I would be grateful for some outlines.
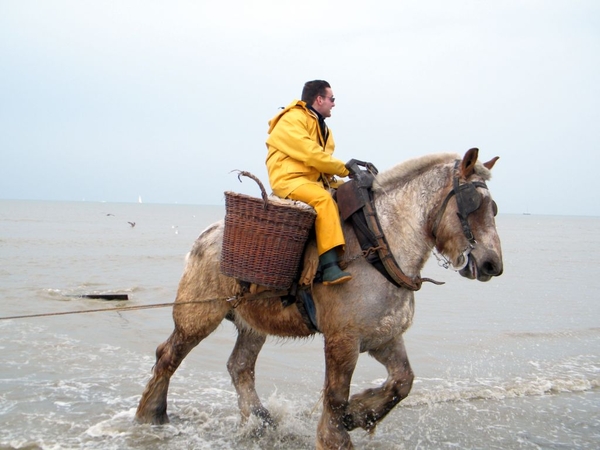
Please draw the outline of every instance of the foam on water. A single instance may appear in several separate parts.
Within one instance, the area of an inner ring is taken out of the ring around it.
[[[487,284],[462,281],[453,273],[432,276],[449,282],[443,287],[426,286],[418,293],[416,321],[405,337],[416,379],[411,394],[382,421],[373,436],[357,429],[350,434],[357,448],[374,450],[460,448],[511,449],[595,448],[600,438],[600,330],[597,326],[599,278],[593,271],[599,267],[598,221],[560,219],[520,218],[508,219],[498,216],[505,254],[506,274]],[[258,422],[253,418],[243,426],[225,363],[235,341],[235,330],[227,322],[187,357],[172,379],[168,399],[169,425],[157,426],[135,424],[133,415],[154,363],[154,350],[172,331],[171,311],[167,308],[123,313],[80,314],[48,318],[0,321],[0,350],[3,354],[0,381],[0,449],[231,449],[313,449],[320,412],[320,392],[324,377],[322,337],[296,342],[267,341],[257,364],[257,390],[279,426],[257,436]],[[5,232],[0,243],[0,302],[3,316],[116,307],[117,303],[69,297],[90,292],[125,292],[130,294],[129,306],[173,301],[185,256],[197,234],[219,213],[203,221],[190,213],[194,208],[145,205],[85,205],[82,209],[54,204],[37,212],[28,203],[17,221],[19,205],[13,205],[10,219],[0,215]],[[351,387],[353,393],[382,384],[386,371],[370,358],[362,354]],[[551,283],[565,274],[582,280],[570,294]],[[577,249],[571,239],[560,240],[559,228],[574,229],[588,237]],[[546,250],[551,240],[554,249],[567,248],[561,255],[577,255],[577,261],[554,257]],[[133,230],[121,217],[138,222]],[[179,234],[173,234],[172,223],[178,223]],[[107,208],[117,216],[106,217]]]
[[[309,449],[314,447],[314,436],[320,412],[318,389],[298,389],[293,392],[273,391],[264,402],[278,424],[278,428],[257,436],[258,423],[253,419],[241,427],[235,394],[225,369],[219,372],[183,366],[177,373],[169,394],[170,424],[162,426],[140,425],[134,422],[135,408],[149,374],[138,369],[153,365],[153,356],[132,352],[120,346],[102,343],[93,346],[63,334],[47,334],[48,329],[41,325],[1,323],[2,331],[12,333],[23,357],[20,361],[9,361],[12,373],[24,372],[24,377],[2,378],[1,412],[6,424],[0,440],[0,448],[30,448],[51,449],[88,448],[116,449],[131,448],[158,449],[167,445],[174,449],[225,449],[234,447],[262,449],[290,448]],[[451,426],[464,428],[476,416],[480,432],[496,438],[498,447],[506,445],[506,434],[512,435],[511,422],[522,420],[532,408],[540,414],[540,406],[552,412],[571,395],[591,393],[592,404],[597,401],[600,374],[597,357],[584,355],[557,362],[531,361],[532,374],[508,380],[500,378],[417,378],[412,392],[382,424],[374,437],[359,430],[352,433],[355,443],[362,448],[374,449],[430,447],[436,445],[461,447],[465,442],[458,435],[451,439],[446,431],[440,436],[439,431]],[[555,441],[545,437],[550,430],[544,427],[544,432],[534,436],[529,429],[517,436],[523,446],[538,445],[547,448],[560,448],[561,434],[557,431]],[[353,385],[353,393],[364,389],[360,382]],[[373,379],[369,387],[381,384],[384,379]],[[578,418],[575,412],[571,424],[577,428]],[[33,357],[40,354],[46,355],[44,359]],[[92,366],[103,370],[90,370]]]

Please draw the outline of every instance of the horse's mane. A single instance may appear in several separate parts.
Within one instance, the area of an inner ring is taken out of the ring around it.
[[[374,191],[385,191],[386,187],[393,185],[403,185],[437,165],[446,165],[462,158],[457,154],[449,153],[440,153],[438,154],[432,154],[407,160],[377,175],[373,187]],[[485,180],[491,179],[491,171],[484,167],[482,163],[478,161],[475,168],[475,172]]]

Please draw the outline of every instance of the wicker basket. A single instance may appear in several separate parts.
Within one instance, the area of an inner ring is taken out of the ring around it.
[[[249,282],[275,289],[286,289],[290,287],[297,273],[304,246],[315,221],[316,214],[314,210],[306,205],[298,206],[286,201],[277,201],[269,199],[261,182],[253,175],[247,172],[239,172],[238,178],[242,175],[252,178],[261,188],[262,199],[232,192],[225,192],[226,202],[225,226],[220,265],[221,272],[225,275]]]

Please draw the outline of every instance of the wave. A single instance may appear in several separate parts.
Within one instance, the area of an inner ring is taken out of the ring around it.
[[[600,327],[592,327],[576,330],[541,331],[537,332],[509,332],[505,333],[505,336],[518,339],[525,339],[529,338],[536,339],[543,339],[548,338],[552,339],[557,338],[568,338],[595,335],[600,333]]]
[[[51,288],[43,289],[41,292],[49,297],[56,299],[67,300],[75,298],[80,298],[85,295],[112,294],[119,294],[126,293],[126,294],[143,292],[147,289],[139,286],[111,289],[105,289],[101,288],[102,284],[98,283],[85,283],[77,287],[63,289]]]
[[[496,378],[429,379],[425,378],[417,379],[411,393],[403,402],[403,406],[418,406],[445,402],[485,400],[499,401],[513,398],[563,394],[564,393],[579,393],[600,388],[600,363],[597,356],[591,355],[580,355],[580,356],[568,358],[560,362],[541,362],[529,361],[534,371],[530,375],[517,377],[507,380]]]

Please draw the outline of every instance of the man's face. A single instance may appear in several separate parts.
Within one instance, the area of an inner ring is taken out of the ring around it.
[[[331,117],[331,110],[335,105],[335,98],[331,88],[326,88],[326,94],[323,96],[318,96],[315,100],[314,105],[313,103],[313,108],[320,113],[323,117],[328,118],[326,117]]]

